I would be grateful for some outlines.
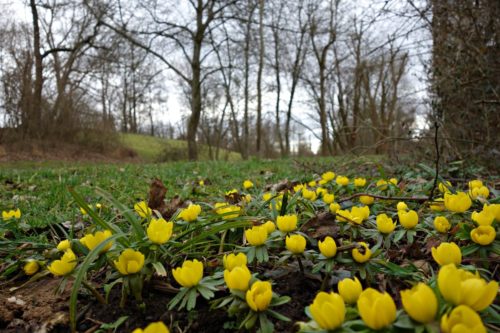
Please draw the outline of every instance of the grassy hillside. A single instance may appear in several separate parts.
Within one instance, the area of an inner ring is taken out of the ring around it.
[[[188,160],[187,149],[187,142],[182,140],[170,140],[146,135],[136,134],[130,134],[121,134],[120,139],[125,146],[133,150],[145,161],[152,162],[161,161],[184,160]],[[241,154],[222,149],[219,153],[219,159],[233,161],[241,160]],[[199,160],[210,160],[209,147],[205,145],[199,145]]]

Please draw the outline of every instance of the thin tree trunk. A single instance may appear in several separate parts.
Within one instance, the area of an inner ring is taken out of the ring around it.
[[[32,103],[28,120],[28,131],[29,135],[41,136],[43,127],[41,123],[42,117],[42,100],[43,78],[43,69],[42,56],[40,52],[41,45],[40,44],[40,32],[37,8],[34,0],[30,0],[30,5],[32,14],[33,30],[33,45],[35,61],[35,76],[34,89]]]

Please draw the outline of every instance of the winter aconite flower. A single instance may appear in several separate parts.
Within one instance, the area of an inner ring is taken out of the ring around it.
[[[404,309],[413,320],[425,324],[433,321],[436,315],[438,307],[438,303],[437,298],[432,289],[424,283],[420,282],[411,289],[401,291],[401,298]]]
[[[330,204],[334,201],[335,197],[334,194],[324,193],[322,199],[324,203],[325,201],[325,204]]]
[[[457,244],[453,242],[448,243],[443,241],[437,248],[433,246],[431,250],[432,252],[432,256],[437,263],[441,266],[443,266],[451,263],[459,265],[462,260],[462,256],[460,248]]]
[[[272,221],[267,221],[261,226],[264,226],[266,229],[268,234],[270,234],[276,230],[276,224]]]
[[[486,211],[493,215],[495,220],[500,222],[500,204],[484,204],[483,209],[483,211]]]
[[[306,245],[306,240],[304,236],[297,234],[293,234],[295,235],[287,236],[286,239],[286,247],[288,250],[294,254],[300,254],[304,252]]]
[[[57,246],[57,250],[63,252],[71,248],[71,245],[70,241],[66,239],[67,240],[60,241]]]
[[[340,204],[339,204],[335,202],[334,202],[330,204],[329,207],[331,213],[336,214],[337,211],[341,208]]]
[[[384,234],[388,234],[394,231],[396,224],[392,219],[385,214],[378,214],[376,220],[377,228],[380,232]]]
[[[413,229],[418,223],[418,219],[419,219],[418,215],[416,211],[412,210],[407,211],[399,210],[398,213],[399,220],[402,226],[406,229]]]
[[[478,333],[486,333],[487,331],[483,324],[479,315],[473,310],[467,306],[461,305],[455,308],[448,314],[443,315],[441,319],[441,331],[444,333],[459,333],[463,332]]]
[[[351,215],[353,216],[354,220],[361,219],[361,221],[363,221],[367,220],[370,214],[370,210],[368,206],[353,206],[351,209]]]
[[[225,269],[230,271],[234,269],[235,267],[246,266],[247,264],[247,256],[243,253],[241,252],[237,254],[232,253],[227,255],[224,255],[223,260],[224,267]]]
[[[359,197],[359,202],[365,205],[371,205],[373,204],[375,200],[374,197],[365,195]]]
[[[436,216],[433,223],[434,227],[437,231],[441,233],[445,233],[449,231],[451,227],[451,225],[447,218],[444,216]]]
[[[366,184],[366,179],[364,178],[355,178],[354,181],[354,186],[357,187],[364,187]]]
[[[496,237],[496,233],[495,228],[489,225],[485,225],[487,226],[480,226],[472,230],[471,229],[470,235],[472,240],[477,244],[485,246],[490,244],[494,241]]]
[[[387,292],[383,293],[371,288],[368,288],[362,292],[357,302],[357,306],[361,317],[367,326],[374,330],[379,330],[392,324],[396,318],[396,306],[392,298]]]
[[[469,189],[478,188],[483,186],[483,182],[480,180],[477,179],[469,181],[468,186],[469,184]]]
[[[197,285],[203,276],[203,265],[199,260],[193,259],[195,260],[187,260],[183,262],[182,267],[178,267],[172,270],[173,275],[176,281],[183,287],[189,288]]]
[[[110,230],[105,230],[103,231],[98,231],[93,234],[88,234],[81,238],[80,241],[85,247],[91,251],[92,250],[108,238],[112,236],[112,234]],[[109,242],[101,249],[100,253],[104,253],[108,251],[111,247],[113,242]]]
[[[133,331],[132,333],[170,333],[170,332],[166,325],[162,322],[153,322],[155,323],[151,323],[144,329],[138,328]]]
[[[400,210],[404,210],[404,211],[408,210],[408,207],[406,203],[404,202],[398,202],[397,207],[398,212]]]
[[[40,267],[37,261],[33,259],[30,259],[29,261],[28,259],[23,267],[23,271],[24,271],[26,275],[32,275],[36,273],[39,269]]]
[[[77,264],[76,257],[74,253],[71,249],[67,249],[64,253],[62,257],[58,260],[53,261],[47,268],[53,275],[58,276],[65,276],[73,271]]]
[[[21,215],[21,212],[19,208],[15,210],[3,211],[2,212],[2,219],[5,221],[12,219],[20,219]]]
[[[495,217],[490,211],[484,209],[480,212],[475,212],[477,211],[472,212],[471,217],[471,219],[477,223],[478,225],[483,226],[492,225],[493,221],[494,221]]]
[[[173,226],[173,222],[168,222],[162,218],[157,219],[153,218],[150,223],[147,229],[147,234],[150,241],[156,244],[160,245],[165,243],[171,238],[172,234]]]
[[[302,190],[302,194],[303,198],[304,198],[311,201],[315,201],[317,198],[317,193],[314,191],[308,190],[308,189],[304,187]]]
[[[294,215],[288,215],[278,216],[276,222],[278,229],[282,232],[287,233],[295,230],[297,226],[297,219],[298,221],[297,215],[293,214]]]
[[[363,263],[369,260],[371,256],[371,251],[368,246],[365,242],[358,242],[357,244],[361,246],[361,249],[355,248],[352,251],[352,256],[356,262],[361,263]]]
[[[191,222],[196,220],[201,212],[201,205],[191,204],[186,208],[185,208],[179,213],[178,217],[187,222]]]
[[[215,206],[215,210],[218,215],[221,215],[224,220],[235,218],[239,216],[241,211],[241,207],[233,205],[230,205],[226,203],[216,203]]]
[[[337,246],[333,238],[329,236],[327,236],[323,241],[319,241],[318,244],[321,254],[327,258],[331,258],[335,256],[337,252]]]
[[[331,171],[330,171],[323,173],[321,177],[322,177],[322,179],[328,182],[334,179],[335,177],[335,173]]]
[[[310,312],[314,320],[322,329],[329,330],[333,330],[341,326],[344,321],[346,311],[344,301],[340,295],[332,292],[328,293],[324,292],[319,292],[310,306]]]
[[[148,206],[147,202],[145,201],[140,201],[142,202],[137,203],[134,205],[134,209],[139,216],[143,218],[145,218],[151,216],[152,212],[152,211]]]
[[[253,182],[249,180],[245,180],[243,183],[243,187],[246,189],[250,189],[250,188],[254,187],[254,186]]]
[[[338,175],[336,179],[336,183],[341,186],[345,186],[349,184],[349,178],[345,176],[342,176]]]
[[[444,198],[437,198],[435,199],[430,204],[430,209],[434,211],[445,211]]]
[[[259,246],[263,244],[264,244],[268,237],[268,234],[265,226],[254,226],[250,229],[246,229],[245,232],[245,236],[249,244],[253,246]]]
[[[469,191],[471,198],[475,200],[476,199],[479,197],[486,198],[488,198],[489,194],[490,194],[489,189],[485,186],[480,186],[482,187],[477,187],[473,188]]]
[[[250,289],[246,293],[246,299],[247,303],[252,310],[257,312],[266,310],[271,302],[272,296],[272,287],[270,282],[266,281],[257,281],[252,284]]]
[[[457,192],[457,194],[445,193],[444,198],[445,207],[450,211],[455,212],[462,213],[466,211],[471,207],[472,203],[472,201],[468,194],[463,192]]]
[[[478,275],[458,268],[453,263],[440,268],[437,281],[439,289],[444,299],[449,302],[455,305],[466,305],[477,311],[481,311],[487,308],[494,300],[497,294],[498,284],[495,280],[488,283]]]
[[[355,277],[352,279],[346,278],[339,282],[338,286],[339,293],[347,304],[355,304],[357,301],[360,295],[363,290],[360,281]]]
[[[439,182],[438,187],[439,191],[442,193],[450,192],[449,188],[453,185],[448,181],[443,182]]]
[[[235,267],[231,270],[224,270],[224,280],[228,288],[231,289],[243,291],[248,291],[249,283],[251,278],[251,274],[247,266],[243,265],[244,266],[239,266]]]
[[[376,184],[377,188],[381,190],[386,190],[388,186],[388,182],[386,180],[382,179],[381,179],[376,182]]]
[[[124,250],[120,255],[117,260],[114,261],[115,266],[119,272],[123,275],[127,275],[132,274],[139,272],[142,268],[144,264],[145,259],[144,255],[140,252],[129,248]]]

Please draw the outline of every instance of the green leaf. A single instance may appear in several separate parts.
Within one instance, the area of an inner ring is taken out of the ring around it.
[[[256,332],[265,333],[273,333],[274,329],[274,325],[273,324],[269,319],[265,313],[260,313],[259,316],[260,329]]]
[[[161,262],[153,262],[152,265],[158,275],[162,277],[166,277],[167,276],[167,272],[165,268]]]
[[[291,297],[287,296],[283,296],[279,297],[273,297],[273,298],[270,305],[273,306],[278,306],[287,303],[291,300]]]
[[[76,331],[76,318],[77,302],[78,292],[83,281],[90,266],[95,259],[99,256],[99,252],[109,243],[114,240],[118,240],[120,238],[126,235],[122,233],[118,233],[111,236],[103,241],[97,246],[88,254],[83,262],[80,267],[75,279],[72,289],[70,299],[70,306],[69,306],[71,330],[74,332]]]
[[[187,305],[186,309],[189,311],[195,308],[196,304],[196,299],[198,295],[195,288],[191,288],[186,297],[188,298]]]
[[[266,312],[272,316],[273,317],[279,320],[288,322],[292,320],[291,319],[273,310],[269,309]]]

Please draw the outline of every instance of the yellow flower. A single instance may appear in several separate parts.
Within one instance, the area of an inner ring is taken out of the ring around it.
[[[257,312],[266,310],[271,302],[272,296],[272,287],[270,282],[266,281],[257,281],[252,284],[250,289],[246,293],[246,300],[249,306],[252,310]]]
[[[319,241],[318,244],[321,254],[327,258],[330,258],[335,256],[337,252],[337,246],[333,238],[329,236],[327,236],[323,241]]]
[[[354,221],[358,221],[360,218],[362,222],[363,221],[367,220],[370,214],[370,210],[368,206],[353,206],[351,209],[351,214],[353,218]]]
[[[241,253],[236,254],[232,253],[228,255],[224,255],[223,260],[223,262],[225,270],[227,270],[232,271],[234,268],[247,265],[247,256],[243,253],[239,252]]]
[[[483,211],[486,211],[493,215],[496,221],[500,221],[500,204],[484,204],[483,209]]]
[[[3,211],[2,212],[2,219],[5,221],[9,220],[13,218],[18,219],[20,219],[21,215],[21,212],[19,208],[15,210]]]
[[[408,207],[406,203],[404,202],[398,202],[397,207],[398,212],[400,210],[406,210],[404,211],[408,210]]]
[[[132,333],[170,333],[170,332],[167,326],[162,322],[153,322],[155,323],[150,323],[144,330],[140,328],[135,329]]]
[[[319,196],[321,196],[328,193],[328,190],[324,188],[320,187],[319,186],[316,190],[316,194]]]
[[[388,186],[388,182],[386,180],[382,179],[381,179],[376,182],[376,184],[377,188],[381,190],[386,190]]]
[[[238,190],[236,189],[231,189],[233,190],[226,191],[225,194],[226,196],[230,196],[234,194],[238,194]]]
[[[339,204],[335,202],[334,202],[329,205],[330,212],[334,214],[340,209],[340,204]]]
[[[315,201],[317,199],[317,195],[315,191],[311,191],[304,187],[302,190],[302,196],[306,199],[311,201]]]
[[[330,204],[334,201],[335,197],[334,194],[331,194],[327,193],[325,194],[324,194],[322,199],[325,204]]]
[[[335,177],[335,173],[331,171],[329,171],[324,173],[323,173],[321,177],[322,177],[322,179],[328,182],[329,181],[333,180]]]
[[[396,227],[396,223],[389,217],[385,214],[378,214],[376,218],[377,229],[382,233],[387,234],[393,232]]]
[[[406,229],[412,229],[417,225],[418,221],[418,214],[413,210],[405,211],[399,210],[398,213],[399,220],[401,225]]]
[[[444,314],[441,319],[441,331],[444,333],[487,333],[487,331],[483,324],[479,315],[475,311],[464,305],[460,305],[453,309],[450,314]]]
[[[395,178],[390,178],[389,181],[389,183],[391,183],[396,186],[398,185],[398,180]]]
[[[438,306],[437,298],[432,289],[424,283],[420,282],[411,289],[401,291],[401,298],[404,309],[413,320],[425,324],[433,321],[436,315]]]
[[[145,218],[151,216],[152,212],[152,211],[148,206],[147,202],[145,201],[140,201],[142,202],[137,203],[134,205],[134,209],[139,216],[143,218]]]
[[[473,188],[469,191],[470,195],[474,200],[478,198],[479,197],[488,198],[489,194],[490,194],[489,189],[485,186],[480,186],[482,187],[477,187]]]
[[[145,261],[144,255],[140,252],[129,248],[124,250],[119,256],[117,262],[115,259],[114,264],[117,269],[122,275],[126,275],[133,274],[139,272],[142,268],[144,264],[144,259]]]
[[[322,329],[329,330],[333,330],[341,326],[344,321],[346,311],[344,301],[340,295],[332,292],[328,293],[324,292],[319,292],[310,306],[310,312],[314,320]]]
[[[498,289],[498,284],[495,280],[488,283],[478,275],[458,268],[453,263],[445,266],[442,266],[438,274],[438,286],[442,296],[447,301],[455,305],[459,305],[463,304],[468,306],[477,311],[481,311],[487,308],[495,299]]]
[[[450,192],[449,188],[453,185],[448,181],[443,182],[439,182],[438,187],[439,191],[442,193]]]
[[[390,295],[386,292],[382,293],[372,288],[368,288],[362,292],[357,302],[357,306],[361,317],[367,326],[374,330],[378,330],[388,326],[393,323],[396,318],[396,306]]]
[[[304,236],[297,234],[293,234],[295,235],[287,236],[286,239],[286,247],[288,250],[294,254],[300,254],[304,252],[306,245],[306,240]]]
[[[201,212],[201,205],[191,204],[186,208],[185,208],[179,213],[178,217],[187,222],[191,222],[196,220]]]
[[[259,246],[263,244],[264,244],[267,239],[268,235],[266,228],[267,227],[261,226],[254,226],[250,229],[245,230],[245,236],[249,244],[253,246]]]
[[[204,180],[200,180],[198,183],[200,187],[201,185],[203,187],[205,184]]]
[[[365,242],[359,242],[357,243],[363,247],[361,249],[355,248],[352,251],[352,255],[355,261],[359,263],[363,263],[369,260],[371,256],[371,251],[368,246]]]
[[[436,230],[441,233],[445,233],[449,231],[451,227],[451,225],[447,218],[444,216],[436,216],[433,223]]]
[[[327,184],[329,182],[323,179],[321,179],[318,181],[318,185],[322,186],[323,185]]]
[[[304,184],[298,184],[294,186],[293,189],[295,193],[299,192],[301,190],[305,187]]]
[[[342,176],[338,175],[336,179],[336,183],[341,186],[345,186],[349,184],[349,178],[345,176]]]
[[[243,291],[247,291],[251,277],[251,274],[247,266],[243,265],[244,266],[238,266],[231,270],[224,270],[224,280],[228,288]]]
[[[82,215],[84,215],[84,216],[88,214],[86,210],[84,208],[80,207],[79,209]]]
[[[445,198],[437,198],[432,201],[430,205],[430,209],[434,211],[441,211],[445,210],[444,199]]]
[[[262,225],[266,228],[268,234],[270,234],[276,230],[276,224],[272,221],[268,221]]]
[[[24,271],[26,275],[32,275],[36,273],[39,269],[40,267],[37,261],[32,259],[28,260],[27,260],[23,268]]]
[[[215,208],[217,209],[215,210],[218,215],[222,215],[222,218],[225,220],[235,218],[239,216],[241,211],[241,207],[233,205],[229,205],[226,203],[216,203]]]
[[[363,290],[360,281],[355,276],[354,279],[345,278],[338,283],[338,289],[339,293],[347,304],[355,304],[357,301],[360,295]]]
[[[462,213],[466,211],[471,207],[472,203],[472,201],[468,194],[463,192],[457,192],[457,194],[455,194],[445,193],[444,198],[445,207],[450,211],[455,212]]]
[[[315,187],[317,184],[315,180],[311,180],[313,181],[308,182],[308,186],[313,187]]]
[[[460,248],[457,244],[453,242],[448,243],[443,241],[437,248],[432,247],[431,252],[432,250],[432,256],[437,263],[441,266],[447,265],[453,263],[459,265],[462,260],[462,256]]]
[[[297,226],[297,219],[298,221],[297,215],[293,214],[292,215],[288,215],[278,216],[276,222],[278,229],[282,232],[287,233],[295,230]]]
[[[96,203],[95,206],[97,209],[102,209],[103,205],[100,203]]]
[[[339,209],[337,209],[335,213],[336,213],[336,217],[338,221],[343,222],[353,221],[352,220],[353,218],[351,212],[347,210]],[[358,221],[354,221],[358,224],[361,224],[362,222],[361,218],[360,220],[359,218]]]
[[[112,234],[110,230],[106,230],[102,231],[98,231],[93,234],[88,234],[83,237],[80,239],[80,243],[81,243],[90,250],[92,250],[108,238],[112,236]],[[108,251],[111,247],[112,246],[112,242],[108,242],[106,245],[99,253],[104,253]]]
[[[362,195],[364,196],[360,196],[359,199],[360,202],[365,205],[372,205],[374,202],[374,197],[370,196]]]
[[[469,189],[478,188],[483,186],[483,182],[480,180],[476,180],[478,179],[470,181],[469,180],[468,186],[469,184]]]
[[[150,223],[147,229],[147,235],[150,241],[156,244],[160,245],[165,243],[171,238],[173,229],[173,222],[168,222],[162,218],[158,219],[153,218]]]
[[[485,226],[480,226],[472,230],[471,229],[470,235],[472,240],[476,243],[485,246],[490,244],[495,240],[496,236],[496,229],[491,226],[487,225]]]
[[[355,187],[362,187],[366,185],[366,179],[364,178],[356,178],[355,177],[354,182]]]
[[[254,187],[254,186],[253,182],[249,180],[245,180],[243,183],[243,187],[246,189],[250,189],[250,188]]]
[[[193,259],[195,260],[187,260],[183,262],[182,267],[178,267],[172,270],[173,275],[176,281],[183,287],[189,288],[197,285],[203,276],[203,265],[199,260]]]
[[[71,245],[70,241],[66,239],[67,240],[60,241],[57,246],[57,250],[63,252],[71,248]]]
[[[71,249],[67,249],[64,253],[61,259],[53,261],[47,268],[53,275],[58,276],[64,276],[72,272],[77,264],[76,257]]]
[[[471,219],[481,226],[485,226],[492,225],[493,222],[495,218],[493,214],[488,210],[483,210],[480,212],[475,212],[477,211],[472,212],[471,217]]]
[[[270,200],[273,196],[273,194],[269,192],[267,192],[262,195],[264,201],[266,201]]]

